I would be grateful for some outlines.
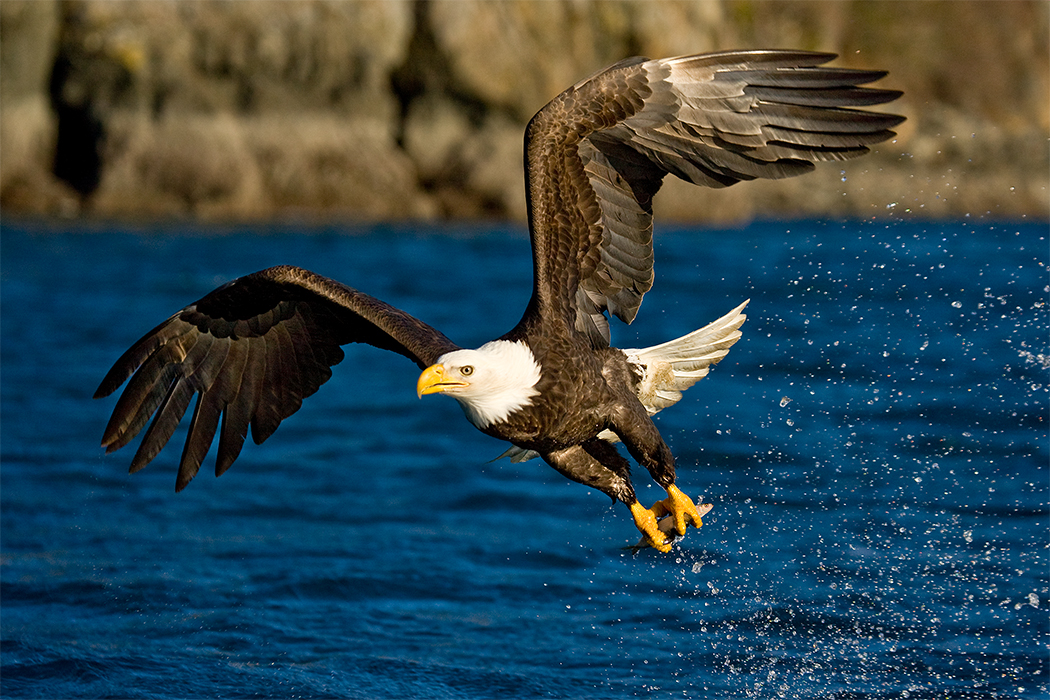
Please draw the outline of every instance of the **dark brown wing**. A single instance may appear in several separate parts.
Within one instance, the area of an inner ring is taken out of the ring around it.
[[[630,324],[653,281],[652,200],[667,172],[698,185],[721,187],[743,180],[789,177],[812,170],[815,162],[853,158],[866,153],[869,145],[889,139],[902,117],[849,108],[893,101],[900,92],[856,87],[880,79],[885,72],[823,67],[835,55],[792,51],[739,51],[660,60],[632,59],[616,64],[559,95],[531,120],[526,136],[527,189],[534,260],[534,295],[522,324],[556,324],[585,334],[599,347],[610,343],[606,310]]]
[[[432,327],[381,301],[332,280],[296,267],[279,266],[242,277],[212,292],[153,329],[118,359],[95,393],[95,398],[107,397],[132,377],[116,406],[101,441],[108,453],[127,445],[154,416],[129,469],[139,471],[155,457],[170,438],[196,393],[197,399],[179,469],[175,490],[181,490],[195,476],[218,430],[220,437],[216,466],[217,476],[230,467],[240,452],[250,424],[254,442],[261,443],[332,375],[330,367],[344,359],[340,345],[353,342],[365,343],[405,355],[422,368],[457,346]]]

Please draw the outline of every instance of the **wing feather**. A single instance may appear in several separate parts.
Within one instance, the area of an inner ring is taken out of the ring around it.
[[[173,380],[142,441],[129,468],[129,472],[134,473],[146,466],[170,438],[188,407],[194,393],[190,384],[177,377]]]
[[[146,424],[151,416],[163,403],[177,374],[177,363],[180,355],[177,351],[181,338],[168,345],[163,346],[144,363],[143,371],[133,376],[127,388],[118,401],[102,439],[102,445],[107,448],[107,453],[125,446]]]
[[[198,471],[212,444],[221,416],[223,405],[223,385],[216,386],[223,376],[222,371],[227,364],[233,344],[224,339],[216,339],[216,351],[210,354],[198,374],[199,386],[213,386],[216,390],[207,392],[197,391],[197,403],[190,424],[176,480],[176,491],[184,488]]]
[[[239,364],[240,376],[229,397],[223,415],[219,449],[216,459],[216,476],[220,475],[230,468],[240,453],[253,415],[259,402],[259,386],[265,373],[266,356],[262,340],[258,338],[245,338],[243,342],[234,345],[238,348],[244,347],[243,358]]]
[[[884,77],[885,72],[825,66],[835,55],[800,51],[737,51],[658,60],[630,59],[614,65],[557,96],[534,117],[526,133],[527,186],[535,273],[533,296],[521,326],[544,324],[548,332],[568,328],[587,336],[596,347],[609,345],[608,311],[630,324],[653,280],[652,233],[652,199],[667,173],[701,186],[724,187],[746,179],[792,177],[812,170],[816,162],[850,159],[866,153],[870,145],[889,139],[902,117],[855,109],[895,100],[899,91],[859,87]]]
[[[179,491],[194,477],[218,433],[220,437],[216,461],[216,475],[225,472],[238,457],[250,426],[253,442],[262,443],[332,375],[331,368],[344,357],[341,345],[354,342],[369,344],[404,355],[423,368],[457,346],[435,329],[386,303],[344,285],[299,268],[284,266],[253,273],[220,287],[150,331],[119,358],[96,390],[96,398],[107,396],[128,383],[103,434],[102,443],[109,453],[126,445],[149,423],[129,469],[134,472],[146,466],[167,444],[196,395],[197,399],[179,465],[176,487]]]

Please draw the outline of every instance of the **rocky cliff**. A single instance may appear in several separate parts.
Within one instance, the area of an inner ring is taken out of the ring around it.
[[[523,127],[531,115],[564,87],[626,55],[666,56],[731,48],[788,47],[837,52],[840,65],[889,69],[880,85],[906,91],[891,109],[907,116],[897,139],[866,158],[791,181],[748,183],[717,192],[668,183],[656,204],[662,217],[723,222],[751,217],[813,215],[1050,216],[1050,45],[1050,4],[1043,2],[927,2],[678,0],[379,0],[375,1],[5,0],[0,4],[0,206],[4,213],[251,220],[272,217],[367,219],[462,217],[524,217],[521,151]]]

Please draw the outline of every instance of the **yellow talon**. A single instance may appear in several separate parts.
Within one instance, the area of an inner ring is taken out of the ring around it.
[[[634,549],[644,548],[647,544],[664,553],[669,552],[676,541],[683,536],[689,523],[698,528],[703,525],[701,518],[713,509],[713,504],[697,504],[672,484],[667,489],[668,497],[653,504],[652,508],[646,508],[636,501],[629,506],[638,529],[643,534],[643,538]],[[663,520],[657,520],[669,515],[674,516]],[[678,537],[673,533],[676,528]]]
[[[665,553],[670,552],[672,544],[659,529],[656,516],[653,511],[642,506],[639,502],[635,501],[629,506],[637,528],[649,541],[652,546],[659,551]]]
[[[679,535],[684,535],[687,527],[690,523],[695,527],[699,528],[703,525],[701,515],[693,501],[673,484],[667,487],[668,498],[654,504],[652,511],[657,517],[667,514],[674,518],[675,528]],[[707,507],[704,511],[705,514],[711,507]]]

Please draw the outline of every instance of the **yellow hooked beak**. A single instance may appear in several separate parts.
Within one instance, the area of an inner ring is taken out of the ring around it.
[[[457,379],[447,378],[445,374],[445,367],[441,364],[434,364],[424,370],[420,376],[417,383],[417,395],[420,399],[423,395],[444,392],[450,389],[466,387],[468,383],[462,380]]]

